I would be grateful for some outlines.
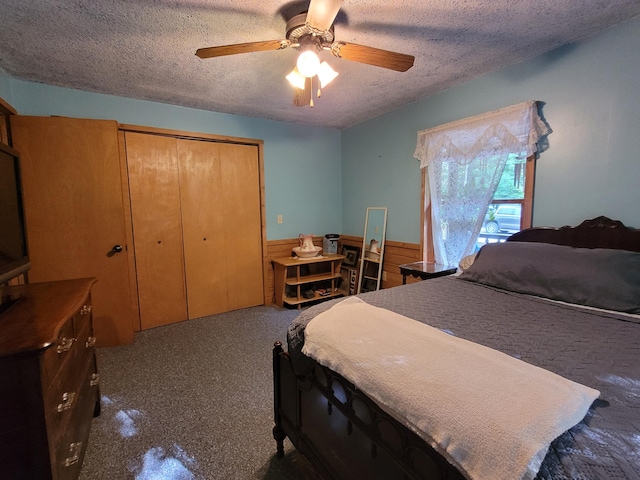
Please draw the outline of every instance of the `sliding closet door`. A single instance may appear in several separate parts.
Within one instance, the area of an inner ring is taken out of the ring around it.
[[[258,146],[254,146],[126,131],[125,137],[129,176],[132,218],[141,324],[142,329],[257,305],[264,304],[260,170]]]
[[[257,147],[252,146],[193,140],[178,140],[181,202],[188,306],[189,319],[262,304],[263,300],[261,222],[259,170]]]
[[[227,269],[225,261],[224,223],[223,206],[224,197],[223,182],[221,174],[221,161],[218,143],[189,140],[178,140],[179,167],[181,191],[181,205],[185,259],[186,281],[188,288],[188,308],[189,318],[197,318],[230,310],[227,295]]]
[[[225,258],[228,274],[228,294],[229,310],[264,304],[261,215],[260,194],[260,173],[257,147],[248,145],[219,144],[222,160],[221,173],[225,185],[223,204],[225,231]]]
[[[180,193],[176,139],[169,137],[126,132],[125,137],[130,190],[132,221],[135,250],[141,328],[146,329],[187,319],[186,293],[180,205]]]

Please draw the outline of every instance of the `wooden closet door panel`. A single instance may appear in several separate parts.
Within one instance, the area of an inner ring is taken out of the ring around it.
[[[220,144],[221,160],[221,174],[224,181],[224,192],[221,211],[224,215],[225,235],[225,259],[227,268],[228,302],[231,310],[264,304],[263,281],[263,270],[260,189],[260,172],[257,147],[248,145]]]
[[[187,312],[182,235],[176,139],[162,136],[125,132],[125,138],[128,167],[133,231],[141,328],[146,329],[187,319]]]
[[[21,166],[29,252],[32,265],[28,275],[31,283],[95,276],[98,280],[93,290],[94,329],[99,346],[112,346],[133,342],[130,287],[126,252],[109,254],[115,245],[126,247],[123,195],[121,184],[116,122],[58,117],[29,117],[16,115],[11,117],[11,127],[14,146],[21,154]]]
[[[226,256],[224,236],[225,229],[223,210],[224,197],[219,143],[190,140],[178,140],[179,163],[184,247],[189,319],[229,311],[227,281],[228,271],[225,260]]]

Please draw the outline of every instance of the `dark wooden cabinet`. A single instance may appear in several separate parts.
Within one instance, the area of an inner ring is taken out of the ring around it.
[[[12,303],[0,316],[0,466],[0,479],[23,480],[62,480],[77,479],[87,444],[92,417],[99,414],[100,402],[92,320],[92,309],[90,291],[95,279],[87,278],[7,287],[2,288],[3,304]]]

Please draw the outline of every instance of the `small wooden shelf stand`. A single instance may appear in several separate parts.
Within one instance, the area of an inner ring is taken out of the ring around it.
[[[338,281],[341,277],[341,265],[345,255],[329,254],[311,258],[285,257],[273,259],[274,271],[275,303],[281,307],[287,305],[299,308],[308,303],[335,298],[344,294],[338,290]],[[320,288],[330,291],[328,295],[320,295],[315,291]],[[302,295],[309,290],[314,290],[314,296],[309,298]]]

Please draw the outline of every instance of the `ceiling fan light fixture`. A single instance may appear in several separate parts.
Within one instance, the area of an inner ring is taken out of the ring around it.
[[[305,77],[312,77],[317,75],[320,65],[320,61],[317,55],[314,51],[310,50],[305,50],[299,55],[297,62],[297,69],[299,73]]]
[[[343,0],[324,0],[320,1],[316,0],[311,0],[310,2],[306,20],[307,25],[316,31],[321,32],[330,29],[338,13],[343,2]]]
[[[320,82],[320,87],[323,88],[327,85],[338,76],[338,72],[337,72],[325,61],[320,64],[317,74]]]
[[[304,90],[305,86],[305,78],[298,70],[296,66],[285,78],[294,86],[299,89]]]

